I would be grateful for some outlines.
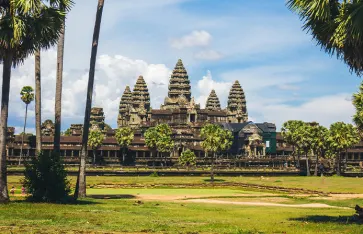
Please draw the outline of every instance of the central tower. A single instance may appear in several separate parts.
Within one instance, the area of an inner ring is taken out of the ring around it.
[[[168,96],[169,97],[165,98],[164,105],[161,106],[161,109],[175,109],[180,107],[191,102],[191,88],[189,78],[186,70],[181,59],[179,59],[173,71],[169,82],[169,87]]]

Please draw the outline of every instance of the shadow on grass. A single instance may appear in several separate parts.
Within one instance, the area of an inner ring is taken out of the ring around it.
[[[136,198],[136,196],[128,194],[111,194],[113,195],[105,194],[98,194],[96,195],[88,195],[88,198],[99,199],[132,199]]]
[[[226,181],[222,179],[214,179],[214,182],[224,182]],[[211,179],[204,179],[205,182],[213,182]]]
[[[101,204],[98,202],[87,200],[75,200],[72,198],[71,198],[67,200],[62,202],[53,202],[35,201],[30,199],[12,200],[11,199],[10,203],[25,203],[42,204],[51,204],[68,205],[92,205]]]
[[[304,222],[321,223],[332,223],[343,224],[347,224],[360,223],[354,218],[353,214],[352,216],[340,216],[338,217],[334,216],[316,215],[311,215],[313,216],[308,216],[296,218],[292,218],[288,220]]]

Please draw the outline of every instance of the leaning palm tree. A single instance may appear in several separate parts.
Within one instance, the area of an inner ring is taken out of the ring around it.
[[[19,164],[20,166],[21,162],[23,152],[24,136],[25,136],[27,119],[28,106],[34,99],[34,89],[30,86],[24,86],[21,91],[20,93],[21,97],[21,100],[26,104],[25,113],[24,125],[23,130],[21,147],[20,152]]]
[[[60,147],[61,125],[61,104],[62,92],[63,70],[64,51],[65,31],[65,17],[63,20],[62,28],[58,42],[57,47],[57,72],[56,81],[55,104],[55,122],[54,145],[54,149],[58,154],[60,151]],[[69,0],[63,0],[59,2],[58,7],[60,10],[68,12],[73,4],[73,1]]]
[[[313,37],[322,48],[326,52],[332,55],[336,54],[338,58],[344,61],[349,66],[351,70],[360,76],[363,74],[363,0],[308,0],[288,0],[287,3],[288,8],[297,13],[304,22],[303,30],[305,30],[311,33]]]
[[[87,152],[87,147],[89,131],[90,119],[92,100],[94,81],[96,60],[100,30],[101,23],[104,3],[104,0],[98,0],[98,3],[96,17],[94,30],[90,63],[89,77],[87,91],[87,96],[83,129],[82,140],[82,144],[80,156],[80,163],[75,192],[74,195],[75,199],[81,197],[81,198],[86,196],[86,179],[85,175]]]
[[[10,1],[3,1],[0,5],[0,61],[3,65],[3,79],[1,99],[0,138],[0,202],[5,202],[9,200],[7,185],[6,170],[6,146],[7,130],[8,112],[10,88],[11,72],[11,68],[20,64],[29,56],[33,54],[38,48],[48,48],[56,44],[61,29],[62,21],[65,13],[51,6],[48,6],[47,1],[36,1],[29,5],[29,1],[19,0],[12,0]]]

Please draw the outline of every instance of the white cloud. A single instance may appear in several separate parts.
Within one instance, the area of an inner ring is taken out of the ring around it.
[[[346,98],[351,95],[346,93],[342,93],[340,94],[323,96],[321,97],[313,98],[299,105],[291,105],[280,103],[272,104],[268,104],[264,105],[263,103],[258,104],[256,103],[250,103],[251,106],[256,105],[253,109],[256,112],[262,114],[262,118],[266,121],[277,123],[276,124],[279,130],[284,122],[288,120],[292,120],[315,121],[319,123],[324,126],[329,127],[333,123],[338,121],[342,121],[347,123],[351,123],[352,116],[354,112],[354,108],[351,102]]]
[[[297,86],[296,85],[282,84],[283,85],[279,85],[276,87],[282,90],[297,90],[301,89]]]
[[[195,54],[195,58],[202,60],[218,60],[222,58],[223,56],[222,54],[214,50],[204,50],[206,51],[201,51]]]
[[[212,37],[209,32],[202,30],[198,31],[194,31],[189,34],[177,39],[173,39],[171,42],[171,45],[173,48],[182,49],[186,47],[206,46],[209,45],[210,41],[211,41]]]
[[[206,101],[212,89],[214,89],[220,101],[222,109],[223,108],[227,105],[227,99],[229,91],[233,83],[229,82],[221,82],[213,80],[213,79],[212,75],[210,71],[207,71],[207,73],[202,79],[198,81],[197,85],[198,97],[196,98],[196,102],[200,104],[202,108],[204,108],[206,103]]]

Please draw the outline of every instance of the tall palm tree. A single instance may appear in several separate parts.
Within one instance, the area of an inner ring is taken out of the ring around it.
[[[36,153],[38,154],[40,153],[42,148],[41,123],[41,57],[40,50],[36,50],[35,55],[35,116],[36,136]]]
[[[322,48],[326,52],[332,55],[336,54],[338,58],[347,63],[351,70],[360,76],[363,74],[363,0],[308,0],[288,0],[287,3],[288,8],[297,13],[304,22],[303,30],[305,30],[311,33],[313,37]]]
[[[26,105],[25,111],[24,128],[23,126],[22,140],[20,152],[19,164],[20,166],[21,162],[23,151],[24,137],[26,132],[27,114],[28,110],[28,106],[34,99],[34,89],[30,86],[24,86],[21,91],[20,93],[21,97],[21,99]]]
[[[61,125],[61,106],[62,92],[63,70],[64,52],[65,30],[65,19],[64,17],[62,28],[58,42],[57,47],[57,74],[56,81],[55,104],[55,123],[54,144],[54,148],[55,152],[59,153],[60,151],[60,147]],[[62,0],[58,5],[59,9],[63,11],[69,12],[73,3],[73,1],[69,0]]]
[[[95,69],[97,53],[101,23],[104,4],[104,0],[98,0],[98,3],[94,30],[90,63],[89,77],[87,91],[87,96],[83,129],[82,140],[82,144],[80,158],[80,163],[75,192],[74,196],[76,200],[80,196],[81,198],[86,196],[86,179],[85,175],[87,151],[88,136],[89,134],[90,117],[92,101],[93,89],[94,83]]]
[[[21,63],[29,56],[33,54],[38,48],[48,48],[56,44],[58,39],[62,23],[65,13],[46,4],[49,1],[36,1],[35,4],[31,4],[27,1],[19,0],[13,0],[0,4],[0,13],[1,17],[0,26],[0,61],[3,65],[3,78],[1,102],[0,135],[0,202],[7,202],[9,199],[7,186],[6,153],[7,123],[8,119],[8,112],[10,88],[11,72],[12,65],[15,67]]]

